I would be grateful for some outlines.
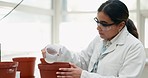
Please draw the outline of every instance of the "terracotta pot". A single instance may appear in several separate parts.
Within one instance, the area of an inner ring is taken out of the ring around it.
[[[28,77],[34,77],[34,73],[35,63],[36,57],[15,57],[17,58],[13,58],[13,61],[19,62],[19,64],[17,70],[18,71],[20,71],[20,76],[21,78]]]
[[[56,72],[59,71],[59,68],[70,68],[70,64],[66,62],[53,62],[55,63],[47,64],[38,64],[38,67],[40,71],[40,74],[41,78],[57,78]]]
[[[20,77],[23,78],[35,78],[35,76],[27,76],[25,77]]]
[[[49,64],[43,59],[45,58],[40,58],[41,64]]]
[[[15,78],[16,72],[18,66],[18,62],[0,62],[0,78]]]

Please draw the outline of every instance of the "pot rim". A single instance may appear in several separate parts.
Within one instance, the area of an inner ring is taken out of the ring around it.
[[[38,68],[41,70],[59,70],[59,68],[70,68],[70,64],[67,62],[55,62],[51,64],[40,64],[42,63],[38,64]]]
[[[18,62],[10,62],[6,61],[8,62],[0,62],[0,68],[14,68],[18,67]]]
[[[36,59],[36,57],[15,57],[11,59],[14,61],[35,61]]]

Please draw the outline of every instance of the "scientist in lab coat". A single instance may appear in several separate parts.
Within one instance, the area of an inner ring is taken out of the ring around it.
[[[67,72],[56,72],[57,76],[57,78],[140,78],[140,74],[141,75],[145,65],[146,57],[145,51],[143,45],[138,38],[138,36],[136,28],[132,23],[134,23],[127,17],[129,17],[129,13],[128,9],[124,3],[118,0],[113,0],[111,1],[107,1],[105,2],[98,8],[97,15],[94,19],[95,20],[97,24],[97,29],[99,34],[100,35],[95,38],[94,39],[85,50],[83,50],[79,53],[74,53],[69,50],[63,46],[53,45],[48,45],[43,49],[41,50],[46,61],[48,62],[52,60],[53,61],[63,61],[70,62],[71,66],[71,68],[62,68],[58,69]],[[50,50],[52,51],[47,51]]]

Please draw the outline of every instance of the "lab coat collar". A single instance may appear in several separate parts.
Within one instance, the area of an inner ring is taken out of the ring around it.
[[[103,48],[100,46],[104,46],[103,45],[103,41],[101,41],[102,43],[100,43],[99,48],[98,50],[100,51],[97,51],[95,51],[97,52],[92,55],[93,57],[90,62],[90,64],[88,68],[88,71],[92,72],[90,71],[92,70],[94,65],[97,60],[98,57],[100,57],[100,59],[101,60],[102,59],[108,54],[114,51],[115,50],[117,46],[121,46],[124,45],[126,39],[125,39],[128,34],[127,28],[125,26],[120,32],[114,39],[112,42],[112,44],[107,48],[105,52],[101,53],[100,54],[101,50],[100,52],[101,48]],[[102,56],[101,58],[100,56]],[[116,40],[115,41],[115,39],[116,39]]]
[[[112,44],[107,48],[105,52],[102,53],[102,55],[108,53],[112,52],[117,48],[115,47],[120,46],[124,45],[126,38],[125,40],[126,36],[130,33],[127,31],[127,27],[126,26],[118,33],[119,34],[115,36],[111,41]]]

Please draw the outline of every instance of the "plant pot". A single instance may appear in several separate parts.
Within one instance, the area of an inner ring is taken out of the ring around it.
[[[27,76],[25,77],[20,77],[23,78],[35,78],[35,76]]]
[[[41,78],[57,78],[56,72],[59,71],[59,68],[70,68],[70,64],[66,62],[53,62],[55,63],[47,64],[38,64],[38,67],[40,71],[40,74]]]
[[[34,75],[35,63],[36,57],[15,57],[17,58],[13,58],[13,61],[19,62],[19,64],[17,70],[18,71],[20,71],[20,78],[29,77],[27,78],[32,77],[34,77]]]
[[[16,72],[18,66],[18,62],[0,62],[0,78],[15,78]]]
[[[42,64],[49,64],[43,59],[45,58],[40,58],[41,65]]]

